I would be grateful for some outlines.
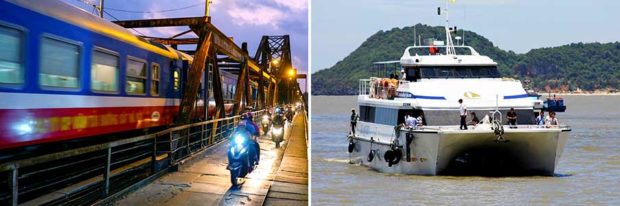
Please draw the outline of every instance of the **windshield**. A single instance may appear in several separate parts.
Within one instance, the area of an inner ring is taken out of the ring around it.
[[[416,67],[407,69],[408,79],[412,78],[411,80],[415,79],[428,78],[500,78],[500,74],[495,66],[447,66],[445,67]]]

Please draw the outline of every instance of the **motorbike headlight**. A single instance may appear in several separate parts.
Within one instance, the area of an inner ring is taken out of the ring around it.
[[[234,141],[237,145],[241,145],[245,142],[245,138],[242,135],[238,134],[234,137]]]
[[[283,129],[281,128],[275,128],[271,131],[273,131],[274,135],[278,135],[282,134]]]

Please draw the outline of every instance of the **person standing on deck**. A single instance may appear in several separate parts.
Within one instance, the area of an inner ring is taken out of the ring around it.
[[[545,124],[545,120],[544,111],[541,110],[541,111],[537,117],[536,118],[536,124],[539,126],[544,126]]]
[[[415,128],[417,125],[417,119],[413,117],[413,115],[412,114],[408,114],[405,119],[405,124],[407,128]]]
[[[510,128],[516,128],[517,116],[516,112],[515,112],[514,108],[510,108],[510,109],[507,113],[508,124],[510,125]]]
[[[458,100],[458,101],[460,105],[460,110],[459,108],[460,116],[460,129],[463,130],[467,130],[466,120],[467,114],[467,108],[465,104],[463,104],[463,100],[461,99]]]
[[[546,121],[546,127],[549,128],[555,128],[559,127],[560,124],[558,120],[554,111],[551,111],[550,110],[548,119]]]
[[[359,117],[356,113],[355,109],[353,108],[352,107],[352,112],[350,122],[351,120],[351,133],[354,137],[355,135],[355,130],[357,122],[359,118]]]

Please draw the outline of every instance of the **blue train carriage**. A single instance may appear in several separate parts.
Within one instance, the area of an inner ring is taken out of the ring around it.
[[[178,112],[185,73],[192,57],[166,46],[137,37],[126,29],[61,1],[9,0],[0,0],[0,149],[12,148],[28,145],[157,127],[169,126]]]

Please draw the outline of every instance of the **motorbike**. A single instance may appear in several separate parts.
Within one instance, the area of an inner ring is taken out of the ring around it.
[[[230,145],[228,151],[228,169],[230,170],[231,182],[233,186],[238,186],[238,178],[245,178],[247,174],[251,173],[256,163],[255,159],[258,158],[256,152],[260,151],[253,151],[255,146],[250,133],[246,131],[236,131],[232,133]]]
[[[263,132],[264,130],[264,134],[268,134],[268,130],[269,130],[271,125],[271,121],[269,116],[270,115],[266,114],[262,116],[261,123],[261,128]]]
[[[280,143],[283,141],[284,137],[284,123],[278,123],[274,122],[271,127],[270,132],[271,139],[275,142],[275,147],[278,148],[280,147]]]

